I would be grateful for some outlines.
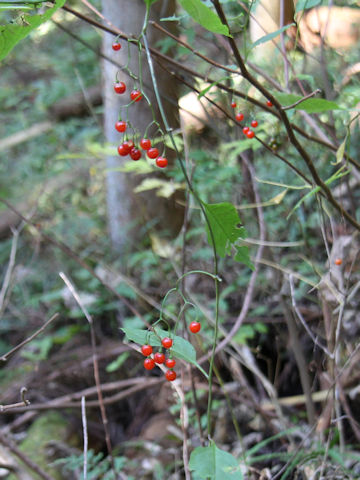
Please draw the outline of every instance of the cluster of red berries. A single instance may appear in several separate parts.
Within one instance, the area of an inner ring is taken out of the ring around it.
[[[253,130],[251,130],[249,126],[245,126],[244,128],[243,126],[243,132],[249,139],[254,138],[255,134]],[[238,122],[242,122],[244,119],[244,114],[240,112],[239,112],[235,114],[235,118]],[[251,127],[255,129],[258,125],[257,119],[256,121],[255,119],[251,121]],[[235,101],[231,101],[231,107],[235,109],[237,105]],[[272,103],[269,99],[266,103],[268,107],[272,107],[273,105]]]
[[[153,356],[153,359],[150,355],[153,353],[153,349],[151,345],[146,344],[141,347],[142,354],[147,357],[144,361],[144,368],[147,370],[152,370],[155,366],[155,364],[165,364],[168,369],[165,374],[166,379],[169,381],[174,381],[177,377],[176,373],[173,369],[176,364],[176,360],[170,357],[166,358],[164,353],[160,352],[156,352]],[[170,337],[166,337],[161,340],[162,345],[165,349],[169,349],[173,346],[173,341]]]
[[[170,356],[166,358],[164,353],[160,351],[153,354],[153,347],[147,344],[143,344],[141,348],[142,354],[147,357],[144,361],[143,365],[146,370],[152,370],[156,364],[164,364],[168,369],[165,374],[166,379],[169,381],[174,381],[177,377],[176,372],[172,369],[175,367],[176,363],[175,359]],[[189,329],[191,333],[197,333],[201,330],[201,325],[198,321],[194,321],[189,324]],[[173,345],[173,341],[170,337],[166,337],[161,340],[162,347],[168,350],[170,350]]]
[[[147,152],[147,158],[154,159],[157,166],[164,169],[168,164],[168,160],[164,157],[160,155],[159,150],[151,145],[151,140],[144,138],[140,142],[141,149]],[[118,152],[120,156],[125,156],[129,155],[135,161],[139,160],[142,155],[140,148],[136,147],[132,140],[127,140],[118,146]],[[124,94],[127,88],[124,82],[119,81],[114,84],[114,91],[118,94]],[[140,90],[135,89],[130,92],[130,100],[133,102],[139,102],[143,96]],[[127,130],[127,122],[120,120],[115,123],[115,128],[118,132],[123,133]],[[117,51],[121,49],[121,43],[115,42],[112,46],[113,51]]]
[[[243,132],[249,139],[254,138],[255,134],[253,130],[251,130],[249,126],[245,126],[243,129]],[[239,112],[235,114],[235,118],[238,122],[242,122],[244,119],[244,114],[240,112]],[[252,120],[251,123],[251,127],[253,128],[255,128],[259,125],[258,124],[257,120]],[[235,109],[237,106],[236,102],[233,101],[231,104],[231,107]]]
[[[168,160],[164,157],[159,155],[159,150],[155,147],[151,147],[151,140],[146,138],[142,138],[139,142],[141,149],[147,152],[148,158],[152,159],[156,159],[155,162],[157,166],[161,168],[165,168],[168,164]],[[127,140],[118,146],[118,152],[120,156],[125,156],[130,155],[131,158],[136,161],[140,159],[142,155],[141,150],[135,146],[133,141]],[[126,122],[122,121],[118,121],[115,125],[116,130],[120,132],[125,132],[127,126]]]

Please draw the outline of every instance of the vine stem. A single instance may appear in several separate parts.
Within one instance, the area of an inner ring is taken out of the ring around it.
[[[213,251],[214,267],[215,299],[215,318],[214,335],[208,375],[209,388],[207,412],[207,426],[209,439],[211,436],[211,417],[212,395],[212,391],[213,371],[216,347],[219,329],[219,288],[218,265],[218,259],[213,231],[203,203],[193,186],[187,172],[174,138],[165,113],[158,87],[153,63],[147,39],[146,32],[147,23],[149,16],[149,8],[148,5],[143,29],[139,39],[143,39],[150,74],[159,111],[167,134],[168,134],[184,177],[190,192],[198,203],[206,222],[209,232]]]

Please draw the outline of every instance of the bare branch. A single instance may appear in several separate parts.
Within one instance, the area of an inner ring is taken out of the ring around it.
[[[59,316],[59,313],[55,313],[50,319],[45,322],[45,324],[32,335],[18,345],[8,352],[2,356],[0,357],[0,361],[2,361],[6,362],[9,356],[13,355],[16,352],[24,346],[29,343],[35,338],[43,332],[48,326],[51,323]]]

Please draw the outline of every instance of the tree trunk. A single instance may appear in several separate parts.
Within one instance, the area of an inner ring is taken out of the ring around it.
[[[144,196],[133,193],[133,187],[143,179],[142,175],[133,176],[115,170],[128,161],[128,157],[108,156],[106,160],[107,172],[107,199],[109,232],[113,249],[118,253],[126,251],[136,235],[136,227],[134,230],[134,221],[138,220],[140,224],[157,214],[167,218],[168,209],[172,202],[166,199],[166,205],[159,205],[160,200],[151,190],[144,202]],[[115,66],[105,60],[103,66],[104,125],[106,141],[113,146],[119,145],[122,141],[122,135],[115,130],[114,126],[119,117],[120,110],[123,119],[129,121],[142,136],[147,126],[153,119],[151,110],[144,98],[139,102],[133,103],[129,108],[127,114],[125,110],[119,107],[128,103],[131,90],[139,87],[140,82],[130,77],[126,70],[120,70]],[[103,0],[103,14],[111,23],[129,36],[138,37],[142,29],[145,12],[145,2],[141,0]],[[115,37],[109,34],[104,34],[103,47],[106,54],[112,54],[114,59],[122,65],[127,65],[134,75],[139,76],[139,57],[136,42],[130,42],[128,46],[125,41],[120,40],[122,47],[119,51],[113,52],[112,47]],[[171,126],[176,128],[177,98],[175,89],[167,76],[161,71],[157,76],[160,91],[164,94],[164,106]],[[141,76],[145,92],[154,107],[157,119],[161,123],[157,112],[156,103],[145,55],[141,55]],[[175,2],[163,0],[155,3],[151,11],[151,18],[156,19],[174,14]],[[149,45],[155,45],[159,38],[159,33],[153,28],[149,27],[148,32]],[[115,93],[113,87],[115,80],[124,82],[127,88],[125,93],[120,95]],[[165,99],[172,98],[172,104]],[[178,219],[182,216],[175,215]]]

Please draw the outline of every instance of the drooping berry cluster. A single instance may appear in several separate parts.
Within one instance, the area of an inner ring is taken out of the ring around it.
[[[173,339],[169,337],[164,337],[161,341],[160,351],[153,352],[153,347],[148,344],[143,344],[141,347],[141,351],[144,356],[147,357],[144,361],[143,365],[146,370],[151,370],[155,368],[156,364],[160,365],[163,364],[169,369],[165,372],[165,376],[168,381],[174,381],[177,377],[177,373],[173,370],[176,364],[176,361],[173,357],[173,353],[171,350],[173,346]],[[196,334],[200,331],[201,327],[200,322],[196,321],[192,321],[189,325],[189,332]],[[168,356],[164,355],[166,354],[162,352],[163,347],[168,352]]]
[[[165,354],[160,351],[155,353],[152,358],[153,349],[151,345],[146,344],[141,347],[142,354],[147,357],[144,361],[144,368],[148,370],[152,370],[155,366],[155,364],[165,364],[168,369],[165,374],[166,379],[169,381],[173,381],[177,378],[176,372],[172,369],[175,367],[176,363],[175,359],[170,356],[166,358]],[[165,349],[170,350],[173,344],[173,339],[166,337],[161,340],[162,345]]]
[[[244,128],[243,126],[243,132],[249,139],[254,138],[255,134],[253,130],[251,130],[249,126],[245,126]],[[238,111],[235,115],[235,119],[239,122],[241,123],[244,119],[245,118],[243,113]],[[257,120],[252,120],[251,123],[251,127],[255,129],[258,125],[258,124]],[[235,101],[231,101],[231,107],[235,109],[236,107],[237,109],[237,105]]]
[[[123,143],[118,146],[118,151],[119,155],[124,157],[128,155],[130,156],[132,160],[137,161],[142,157],[142,149],[146,152],[148,158],[155,160],[156,165],[160,168],[164,168],[168,165],[168,161],[166,157],[160,155],[158,148],[152,146],[151,141],[147,138],[143,138],[139,143],[140,148],[136,146],[134,140],[129,140],[125,134]],[[139,89],[135,88],[130,93],[130,104],[134,102],[137,103],[144,97],[142,93]],[[114,92],[121,95],[125,93],[127,89],[126,83],[117,80],[114,84]],[[120,119],[115,124],[115,129],[122,134],[126,132],[128,126],[127,122]],[[117,40],[112,46],[113,51],[117,51],[121,49],[121,45]]]
[[[242,130],[245,135],[250,139],[255,137],[255,134],[253,130],[248,126],[244,126]],[[239,122],[241,123],[244,119],[245,118],[243,113],[238,111],[235,115],[235,119]],[[254,119],[253,119],[250,124],[253,129],[257,127],[258,127],[258,121]],[[231,101],[231,107],[236,110],[237,106],[237,105],[235,101]],[[272,107],[273,105],[271,101],[267,100],[266,104],[268,107]]]

